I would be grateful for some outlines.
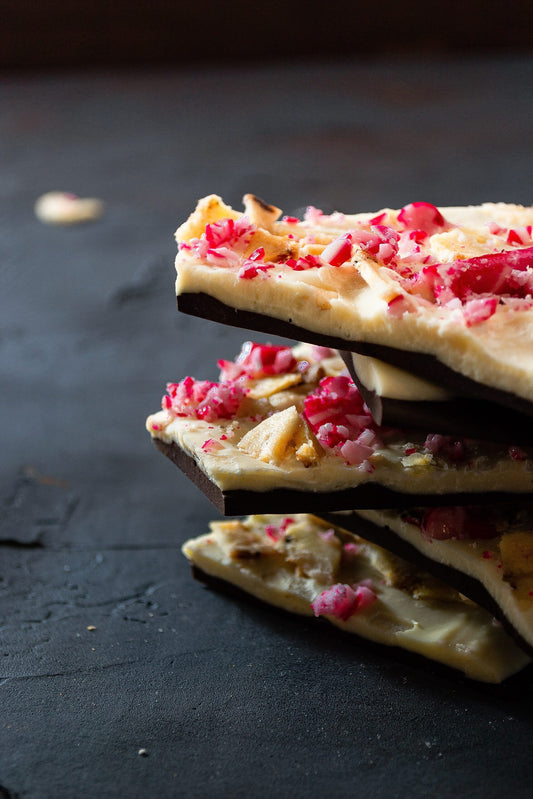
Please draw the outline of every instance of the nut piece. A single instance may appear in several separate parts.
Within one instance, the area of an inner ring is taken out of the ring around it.
[[[281,214],[281,209],[266,203],[264,201],[252,194],[246,194],[243,198],[243,202],[245,210],[245,214],[251,223],[270,232],[273,232],[273,226],[275,222]]]
[[[285,455],[291,440],[295,435],[299,427],[303,422],[294,405],[284,410],[277,412],[263,421],[243,436],[237,447],[252,456],[268,463],[275,463],[281,461]]]
[[[525,531],[518,532],[506,533],[501,537],[499,544],[501,559],[505,575],[518,575],[533,574],[533,532]]]
[[[284,540],[279,544],[284,548],[287,562],[293,565],[298,573],[326,584],[335,581],[341,558],[342,544],[332,531],[318,531],[315,526],[305,522],[301,522],[290,527]]]
[[[199,238],[205,230],[207,224],[213,223],[225,218],[238,219],[241,215],[223,202],[219,196],[215,195],[211,195],[202,199],[198,202],[195,210],[185,223],[181,225],[175,233],[175,237],[178,242],[187,241],[192,238]]]
[[[219,544],[226,555],[232,559],[248,559],[275,554],[275,542],[263,534],[262,530],[244,524],[237,520],[222,522],[214,522],[210,523],[211,530],[216,536]]]

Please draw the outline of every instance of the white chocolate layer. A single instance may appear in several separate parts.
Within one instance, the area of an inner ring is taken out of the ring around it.
[[[499,550],[500,537],[482,540],[437,540],[424,537],[417,525],[404,520],[399,514],[392,511],[362,510],[353,512],[356,516],[367,520],[380,527],[387,527],[402,539],[412,545],[427,558],[455,569],[475,579],[488,591],[517,632],[529,644],[533,647],[533,592],[517,590],[506,576]],[[339,514],[339,524],[343,524],[343,515]],[[503,534],[513,532],[512,528],[508,528]],[[533,588],[533,574],[531,574],[531,585]]]
[[[437,385],[377,359],[355,353],[351,354],[354,369],[361,382],[366,388],[384,398],[413,401],[426,401],[445,400],[451,398],[451,394],[441,387]]]
[[[223,491],[242,490],[261,492],[282,488],[313,492],[331,492],[363,485],[367,483],[375,483],[406,494],[406,503],[410,494],[424,494],[439,495],[453,493],[502,491],[518,494],[530,493],[533,487],[533,473],[530,460],[517,461],[504,454],[499,458],[479,458],[477,464],[446,464],[429,456],[413,457],[403,455],[403,445],[387,446],[375,453],[371,460],[374,470],[370,472],[355,466],[348,465],[339,455],[324,454],[315,465],[307,466],[290,456],[278,463],[266,462],[238,449],[237,445],[241,438],[256,425],[248,419],[238,419],[238,425],[222,420],[207,423],[196,419],[176,418],[169,423],[165,411],[150,415],[147,421],[147,428],[151,435],[168,444],[175,444],[191,457],[210,480]],[[209,438],[221,444],[220,449],[210,452],[202,448]],[[224,440],[229,431],[232,437]]]
[[[356,612],[344,621],[332,615],[325,616],[329,621],[346,631],[382,644],[401,647],[459,670],[475,680],[498,683],[531,662],[488,613],[423,573],[412,569],[398,559],[376,546],[337,530],[334,538],[325,533],[327,526],[311,515],[292,515],[286,534],[292,539],[291,544],[274,546],[265,529],[282,524],[282,516],[252,516],[242,522],[212,522],[210,533],[185,543],[183,551],[187,558],[205,573],[230,583],[261,600],[294,613],[312,616],[311,601],[337,582],[350,585],[370,581],[378,599],[370,606]],[[339,549],[345,541],[357,541],[355,553],[339,558]]]
[[[205,293],[229,306],[290,322],[314,333],[338,337],[348,342],[367,342],[434,356],[452,370],[476,382],[504,391],[533,402],[533,309],[518,310],[501,303],[493,315],[484,322],[468,326],[460,310],[417,301],[403,291],[393,270],[381,265],[361,251],[349,262],[339,266],[325,266],[298,272],[281,263],[251,279],[238,278],[240,264],[214,266],[197,257],[193,251],[180,249],[176,261],[177,277],[176,294]],[[504,226],[525,226],[533,224],[533,208],[497,203],[486,203],[478,207],[440,209],[447,220],[458,228],[430,236],[426,246],[431,256],[441,262],[510,249],[504,237],[489,233],[491,223]],[[324,244],[369,218],[370,214],[349,215],[334,214],[312,224],[288,225],[281,222],[269,225],[274,233],[263,233],[292,244],[286,237],[312,236]],[[199,236],[207,223],[228,215],[238,218],[240,214],[207,198],[204,202],[208,210],[197,211],[176,233],[180,241],[192,235]],[[399,295],[407,297],[413,306],[412,312],[395,315],[388,312],[388,303]],[[398,213],[384,209],[391,218]]]

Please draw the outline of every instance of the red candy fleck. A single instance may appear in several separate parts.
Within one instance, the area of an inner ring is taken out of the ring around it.
[[[371,225],[370,230],[357,230],[352,232],[353,241],[358,244],[363,251],[374,257],[383,264],[388,265],[395,259],[398,251],[398,245],[400,234],[392,228],[382,225]]]
[[[204,452],[208,453],[212,453],[217,451],[223,448],[223,445],[216,439],[211,438],[206,440],[203,444],[201,448]]]
[[[509,229],[506,241],[507,243],[521,245],[531,244],[532,240],[532,225],[522,226]]]
[[[413,310],[413,304],[408,298],[401,294],[395,296],[388,302],[387,311],[392,317],[399,318]]]
[[[205,234],[205,238],[211,248],[217,248],[223,245],[233,245],[243,237],[251,233],[254,229],[246,217],[241,217],[235,220],[229,218],[220,220],[206,225]]]
[[[351,258],[352,246],[352,237],[350,233],[346,233],[328,244],[323,251],[321,255],[322,260],[333,266],[340,266]]]
[[[382,212],[369,219],[368,222],[369,225],[373,225],[382,224],[385,220],[387,218],[387,214],[386,212]]]
[[[304,271],[313,268],[318,268],[324,266],[324,262],[317,256],[310,254],[304,256],[300,256],[297,260],[291,258],[284,262],[284,265],[295,271]]]
[[[253,379],[257,379],[278,374],[294,372],[298,366],[298,362],[294,357],[291,347],[246,342],[235,362],[224,360],[219,360],[218,365],[221,370],[221,381],[235,380],[243,376]]]
[[[430,235],[443,230],[447,227],[446,221],[438,209],[432,204],[425,202],[414,202],[403,207],[398,215],[398,222],[407,229],[421,231]]]
[[[465,460],[468,453],[464,441],[440,434],[429,434],[424,442],[424,446],[428,451],[434,455],[439,455],[448,460],[453,462],[457,462]]]
[[[514,460],[519,461],[523,461],[527,459],[527,454],[524,450],[519,447],[512,445],[508,449],[509,456]]]
[[[369,587],[365,585],[359,585],[354,588],[346,584],[339,583],[334,585],[320,594],[311,604],[315,616],[326,615],[331,615],[343,621],[347,621],[355,613],[368,607],[376,601],[377,597],[373,590]]]
[[[265,525],[265,532],[272,540],[277,541],[281,539],[285,534],[288,527],[294,523],[294,519],[291,517],[285,517],[279,526],[273,525]]]
[[[459,540],[470,539],[485,539],[494,538],[498,533],[493,523],[479,512],[465,507],[448,507],[444,508],[432,508],[425,513],[421,523],[421,532],[427,539],[442,540],[455,539]]]
[[[499,302],[497,297],[489,297],[491,298],[473,299],[466,302],[463,308],[463,315],[468,327],[485,321],[495,313]]]
[[[327,377],[321,380],[319,386],[304,400],[304,415],[321,444],[342,456],[349,465],[363,465],[381,444],[374,430],[374,422],[358,390],[352,380],[344,375],[333,377]]]
[[[482,255],[445,264],[436,264],[425,266],[413,280],[411,288],[417,293],[426,293],[430,291],[438,304],[443,304],[453,298],[458,298],[463,302],[481,297],[479,295],[506,296],[524,298],[531,295],[533,288],[532,272],[533,268],[533,246],[525,248]]]
[[[300,221],[297,217],[291,216],[282,216],[282,221],[289,224],[296,224],[300,223]]]

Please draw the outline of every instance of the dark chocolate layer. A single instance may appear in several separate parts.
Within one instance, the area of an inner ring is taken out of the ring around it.
[[[433,355],[394,348],[379,344],[347,340],[334,336],[325,335],[293,324],[291,319],[278,319],[251,311],[235,309],[204,293],[185,293],[177,296],[177,308],[185,313],[240,328],[257,331],[342,350],[352,351],[378,359],[442,386],[455,395],[490,401],[498,406],[505,406],[530,417],[533,416],[533,403],[514,394],[479,383],[451,369],[440,361]],[[506,424],[506,418],[501,423]]]
[[[418,401],[402,400],[385,397],[364,385],[354,367],[350,351],[343,350],[340,353],[354,381],[358,387],[374,419],[378,425],[408,429],[416,429],[428,432],[513,445],[533,445],[533,425],[531,417],[510,408],[503,409],[500,405],[487,399],[476,399],[465,397],[434,401]]]
[[[288,489],[281,488],[267,491],[239,490],[224,491],[211,481],[197,464],[193,457],[188,455],[177,444],[167,444],[154,437],[154,445],[179,467],[181,471],[195,483],[218,510],[226,516],[271,513],[286,514],[304,512],[319,514],[336,511],[358,509],[384,509],[423,506],[441,506],[501,504],[533,503],[533,494],[519,494],[507,492],[483,492],[436,494],[422,494],[398,492],[376,483],[365,483],[351,488],[334,491],[328,489],[323,492]]]
[[[426,571],[443,581],[487,610],[502,623],[506,630],[526,653],[533,657],[533,645],[524,640],[514,627],[490,593],[477,579],[455,568],[426,557],[414,546],[403,539],[387,526],[377,525],[355,513],[351,514],[321,513],[323,519],[358,535],[392,552],[405,560]]]

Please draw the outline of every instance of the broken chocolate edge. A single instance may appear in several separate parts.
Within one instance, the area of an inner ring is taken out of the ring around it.
[[[392,653],[394,660],[414,667],[427,669],[429,662],[435,671],[454,678],[467,680],[471,683],[491,691],[504,691],[516,684],[520,685],[524,680],[524,672],[528,675],[532,670],[531,664],[515,674],[508,677],[500,683],[489,683],[481,682],[469,676],[462,671],[439,661],[397,645],[387,645],[348,631],[327,623],[325,619],[308,616],[303,616],[278,605],[273,604],[250,593],[229,581],[217,576],[210,574],[191,562],[190,567],[193,578],[207,589],[215,591],[231,598],[247,604],[251,601],[254,605],[297,620],[302,618],[309,622],[318,622],[318,626],[326,627],[335,640],[344,641],[349,640],[356,650],[362,645],[368,650],[377,652],[381,656],[385,653]]]
[[[193,456],[187,454],[176,443],[168,444],[154,437],[154,445],[199,487],[216,508],[226,516],[265,513],[313,513],[320,515],[326,512],[360,509],[389,509],[397,507],[476,505],[516,504],[517,500],[525,504],[533,504],[533,495],[499,492],[432,494],[414,494],[398,492],[376,483],[367,482],[355,487],[321,492],[283,488],[260,491],[241,489],[224,491],[208,478],[198,465]]]
[[[418,567],[432,574],[445,583],[471,599],[490,613],[500,622],[506,631],[529,656],[533,657],[533,645],[528,643],[515,628],[491,594],[482,584],[479,580],[453,567],[427,557],[420,552],[415,546],[403,539],[387,526],[381,527],[355,514],[340,516],[334,513],[317,514],[327,522],[335,525],[358,535],[378,545]]]
[[[234,308],[207,294],[200,292],[178,294],[177,299],[178,310],[187,314],[243,329],[252,330],[340,350],[354,351],[378,359],[444,387],[452,393],[494,402],[529,416],[533,416],[533,403],[523,398],[508,392],[482,384],[456,372],[432,355],[413,351],[399,349],[379,344],[347,340],[306,329],[294,324],[291,319],[285,320],[264,315],[256,312]]]
[[[435,433],[510,445],[533,445],[533,427],[530,417],[510,408],[506,409],[505,424],[501,424],[501,406],[487,399],[475,399],[468,397],[424,401],[404,400],[381,396],[374,390],[368,388],[361,380],[354,367],[350,352],[341,350],[340,354],[351,376],[359,390],[376,423],[388,427],[398,427],[402,429],[417,429],[427,433]]]

